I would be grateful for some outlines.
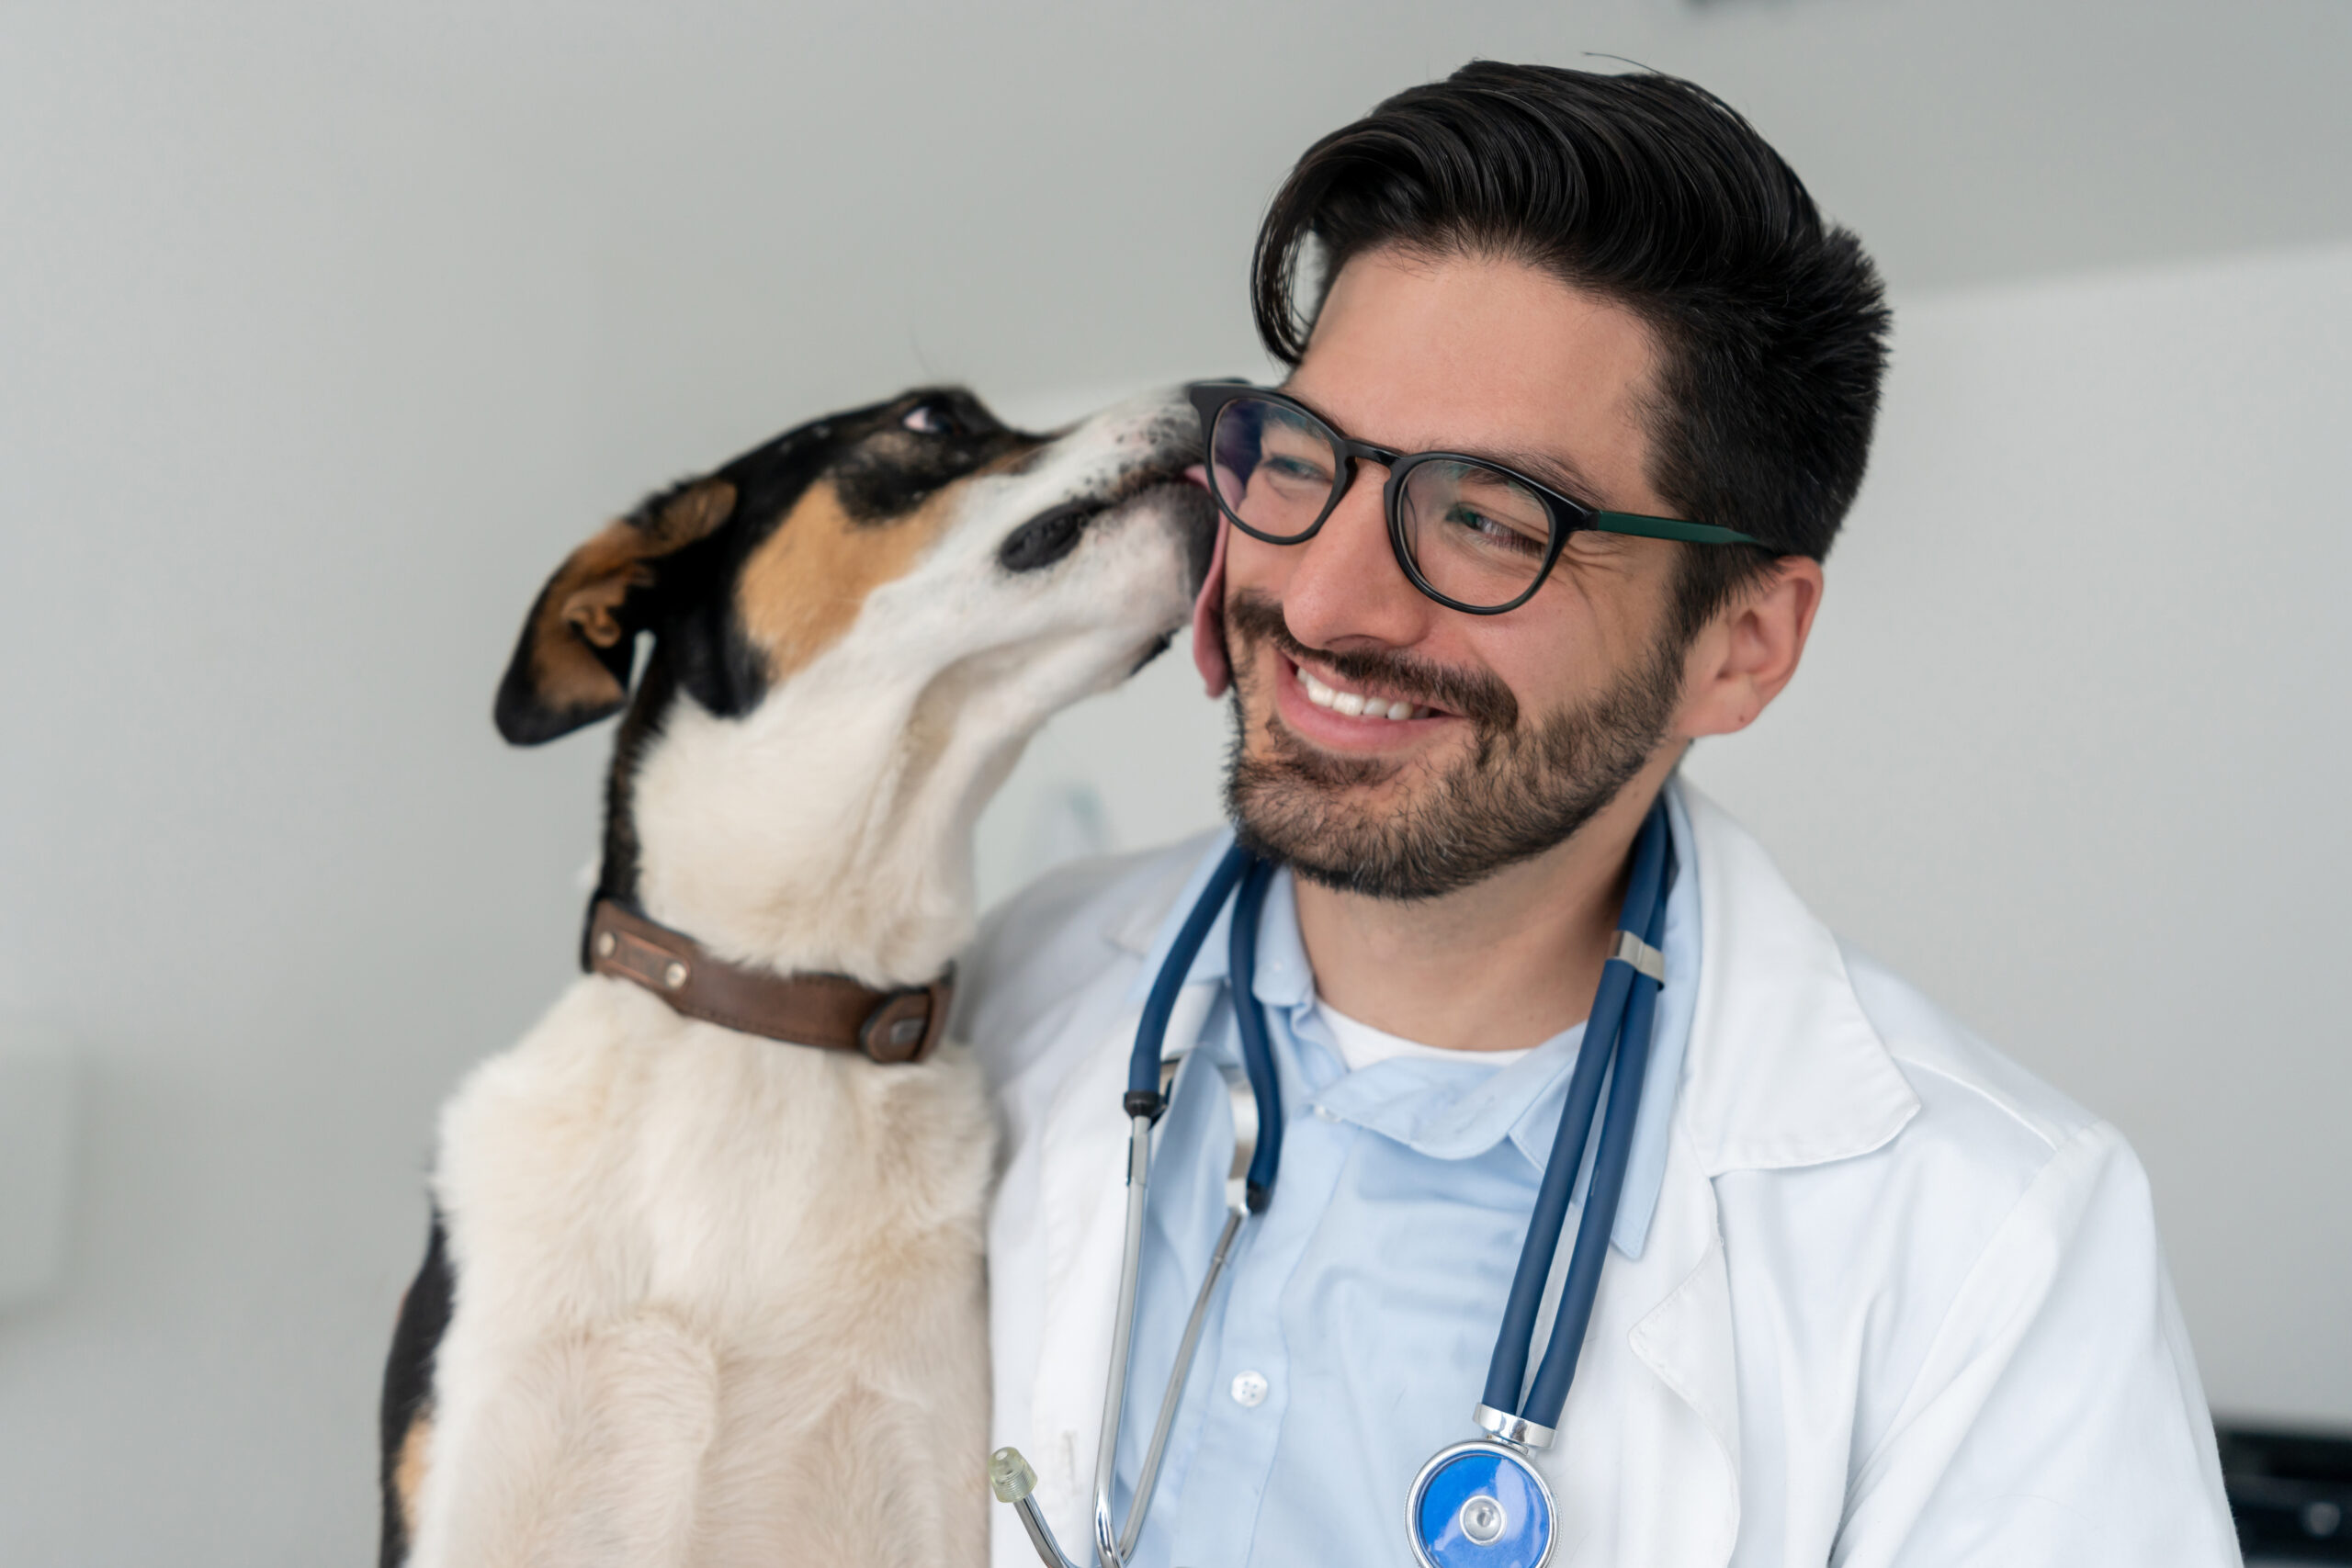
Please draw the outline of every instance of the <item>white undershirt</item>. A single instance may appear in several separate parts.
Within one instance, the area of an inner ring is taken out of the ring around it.
[[[1317,1006],[1349,1072],[1356,1072],[1383,1060],[1408,1059],[1482,1063],[1500,1067],[1528,1055],[1530,1048],[1477,1052],[1432,1046],[1387,1033],[1340,1013],[1317,994]]]

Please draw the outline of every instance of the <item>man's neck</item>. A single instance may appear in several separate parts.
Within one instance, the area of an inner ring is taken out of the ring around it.
[[[1656,761],[1568,840],[1461,891],[1430,900],[1403,903],[1341,892],[1299,878],[1295,890],[1300,931],[1320,996],[1340,1013],[1386,1032],[1435,1046],[1469,1051],[1512,1050],[1538,1044],[1585,1019],[1600,980],[1623,897],[1631,845],[1675,758]]]

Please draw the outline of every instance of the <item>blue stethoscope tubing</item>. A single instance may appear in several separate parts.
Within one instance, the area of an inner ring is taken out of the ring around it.
[[[1593,1306],[1622,1194],[1646,1071],[1661,982],[1616,952],[1605,964],[1585,1033],[1588,1049],[1580,1050],[1507,1303],[1481,1403],[1491,1410],[1515,1414],[1546,1430],[1556,1429]],[[1654,806],[1636,840],[1619,931],[1638,935],[1653,952],[1662,945],[1667,897],[1676,870],[1663,801]],[[1546,1350],[1522,1404],[1521,1394],[1544,1286],[1552,1267],[1604,1077],[1613,1059],[1607,1107],[1587,1200]]]
[[[1662,953],[1667,898],[1676,870],[1663,802],[1655,806],[1635,842],[1615,944],[1604,967],[1579,1053],[1507,1303],[1487,1384],[1473,1418],[1485,1436],[1443,1448],[1421,1469],[1408,1495],[1404,1523],[1419,1568],[1546,1568],[1556,1539],[1555,1502],[1531,1456],[1554,1442],[1614,1231],[1647,1070],[1664,968]],[[1604,1081],[1607,1100],[1585,1204],[1545,1353],[1523,1401],[1519,1398],[1540,1307]]]
[[[1222,857],[1177,934],[1148,995],[1136,1032],[1124,1105],[1129,1115],[1157,1117],[1165,1107],[1160,1089],[1160,1069],[1166,1034],[1178,998],[1219,913],[1238,887],[1229,928],[1228,965],[1229,988],[1236,998],[1252,996],[1259,921],[1273,866],[1237,842]],[[1282,1142],[1279,1085],[1262,1005],[1235,1008],[1244,1066],[1259,1112],[1259,1139],[1247,1177],[1250,1212],[1261,1213],[1271,1198]]]
[[[1136,1541],[1157,1480],[1158,1460],[1206,1304],[1242,1218],[1267,1210],[1279,1168],[1283,1126],[1278,1077],[1264,1007],[1253,995],[1260,914],[1275,866],[1236,842],[1217,863],[1177,932],[1148,993],[1137,1025],[1123,1105],[1131,1121],[1126,1238],[1097,1470],[1094,1526],[1100,1568],[1122,1568]],[[1430,1477],[1461,1449],[1487,1449],[1519,1465],[1544,1504],[1535,1563],[1550,1557],[1549,1495],[1524,1456],[1553,1440],[1597,1294],[1624,1183],[1648,1062],[1663,970],[1636,959],[1657,959],[1676,868],[1664,799],[1654,804],[1635,839],[1616,944],[1604,967],[1507,1302],[1476,1420],[1497,1442],[1476,1440],[1442,1450],[1425,1467],[1408,1510],[1417,1559],[1430,1564],[1431,1551],[1462,1543],[1430,1541],[1418,1517]],[[1112,1519],[1111,1482],[1129,1371],[1152,1128],[1166,1107],[1161,1074],[1166,1033],[1197,954],[1229,901],[1228,986],[1257,1127],[1242,1204],[1233,1211],[1201,1289],[1124,1530]],[[1588,1194],[1547,1346],[1531,1386],[1525,1373],[1540,1308],[1597,1111],[1602,1111]],[[1070,1568],[1031,1495],[1035,1478],[1016,1452],[1006,1449],[990,1461],[1000,1497],[1014,1504],[1046,1564]]]

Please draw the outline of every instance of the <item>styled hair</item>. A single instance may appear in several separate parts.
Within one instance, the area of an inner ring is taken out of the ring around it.
[[[1649,72],[1612,74],[1476,61],[1441,82],[1408,89],[1316,143],[1298,161],[1267,211],[1254,254],[1253,306],[1259,334],[1274,357],[1295,366],[1333,280],[1351,258],[1391,246],[1422,256],[1487,255],[1523,263],[1627,308],[1649,328],[1661,362],[1648,412],[1651,483],[1681,518],[1733,527],[1768,544],[1689,547],[1677,590],[1679,630],[1686,640],[1785,554],[1824,558],[1864,476],[1891,320],[1876,269],[1851,231],[1825,221],[1800,178],[1737,112],[1691,82]],[[1300,285],[1310,241],[1314,254],[1311,292]]]

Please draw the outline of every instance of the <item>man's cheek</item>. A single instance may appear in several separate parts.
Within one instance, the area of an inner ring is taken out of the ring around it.
[[[1266,639],[1250,632],[1236,630],[1228,621],[1226,640],[1231,660],[1231,679],[1239,696],[1253,714],[1272,705],[1273,682],[1277,677],[1282,660],[1278,650]]]

